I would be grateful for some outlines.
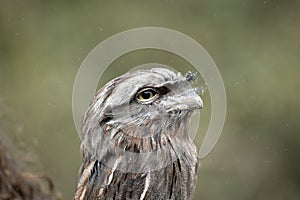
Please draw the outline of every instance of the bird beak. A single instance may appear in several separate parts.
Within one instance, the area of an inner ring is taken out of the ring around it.
[[[171,97],[167,100],[167,112],[172,112],[176,111],[189,110],[189,111],[201,109],[203,108],[203,102],[200,96],[194,92],[187,95],[175,95]]]

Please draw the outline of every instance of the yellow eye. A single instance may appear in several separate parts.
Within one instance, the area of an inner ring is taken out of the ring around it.
[[[146,103],[154,100],[158,95],[158,94],[155,90],[150,88],[145,88],[147,89],[144,89],[137,93],[137,97],[136,95],[137,100],[143,103]]]

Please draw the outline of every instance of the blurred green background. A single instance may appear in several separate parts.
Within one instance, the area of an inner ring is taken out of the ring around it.
[[[98,43],[115,34],[132,28],[150,26],[170,28],[186,34],[198,41],[208,52],[216,63],[223,77],[227,93],[228,107],[227,117],[223,133],[213,152],[202,161],[195,199],[210,200],[252,200],[281,199],[296,200],[300,199],[300,161],[299,157],[300,147],[300,96],[298,92],[300,85],[300,0],[294,0],[213,0],[209,1],[195,0],[178,1],[174,0],[161,0],[143,1],[139,0],[83,1],[67,1],[57,0],[41,1],[1,0],[0,5],[0,98],[1,110],[0,127],[8,133],[20,151],[26,152],[34,158],[37,170],[48,175],[54,179],[56,189],[62,193],[63,199],[71,199],[76,185],[78,170],[81,162],[80,141],[74,126],[71,108],[72,89],[77,70],[85,57]],[[99,85],[137,65],[148,62],[158,62],[184,70],[189,65],[177,56],[154,50],[129,53],[114,62]],[[199,148],[200,139],[196,139]]]

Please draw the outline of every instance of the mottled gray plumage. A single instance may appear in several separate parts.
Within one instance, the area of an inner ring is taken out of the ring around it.
[[[101,199],[133,199],[142,200],[191,199],[193,195],[196,185],[198,160],[196,148],[187,132],[190,118],[195,110],[202,108],[202,101],[190,84],[195,78],[193,74],[189,73],[185,76],[164,68],[154,68],[147,70],[132,71],[114,79],[101,88],[96,95],[94,100],[87,110],[83,119],[82,138],[83,161],[80,171],[79,179],[74,199],[78,200]]]

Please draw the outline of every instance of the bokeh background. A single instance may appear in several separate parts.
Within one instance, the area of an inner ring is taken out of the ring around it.
[[[57,0],[41,1],[1,0],[0,8],[0,128],[7,133],[16,147],[15,152],[22,152],[25,158],[32,161],[32,170],[45,174],[53,178],[56,188],[62,195],[62,199],[71,199],[76,185],[78,170],[81,162],[80,141],[74,126],[71,107],[72,89],[77,70],[85,57],[98,43],[115,34],[132,28],[150,26],[170,28],[186,34],[198,41],[208,52],[216,63],[223,77],[227,93],[228,107],[227,117],[223,133],[213,152],[202,161],[195,199],[210,200],[254,199],[259,200],[300,199],[300,107],[299,82],[300,70],[300,0],[212,0],[208,1],[196,0],[163,0],[141,1],[137,0],[85,1],[69,1]],[[131,53],[120,58],[111,65],[99,85],[137,65],[149,62],[162,63],[183,71],[190,67],[188,63],[174,55],[165,52],[150,50],[145,50]],[[210,118],[206,108],[204,112],[203,125]],[[200,146],[202,135],[194,141]]]

